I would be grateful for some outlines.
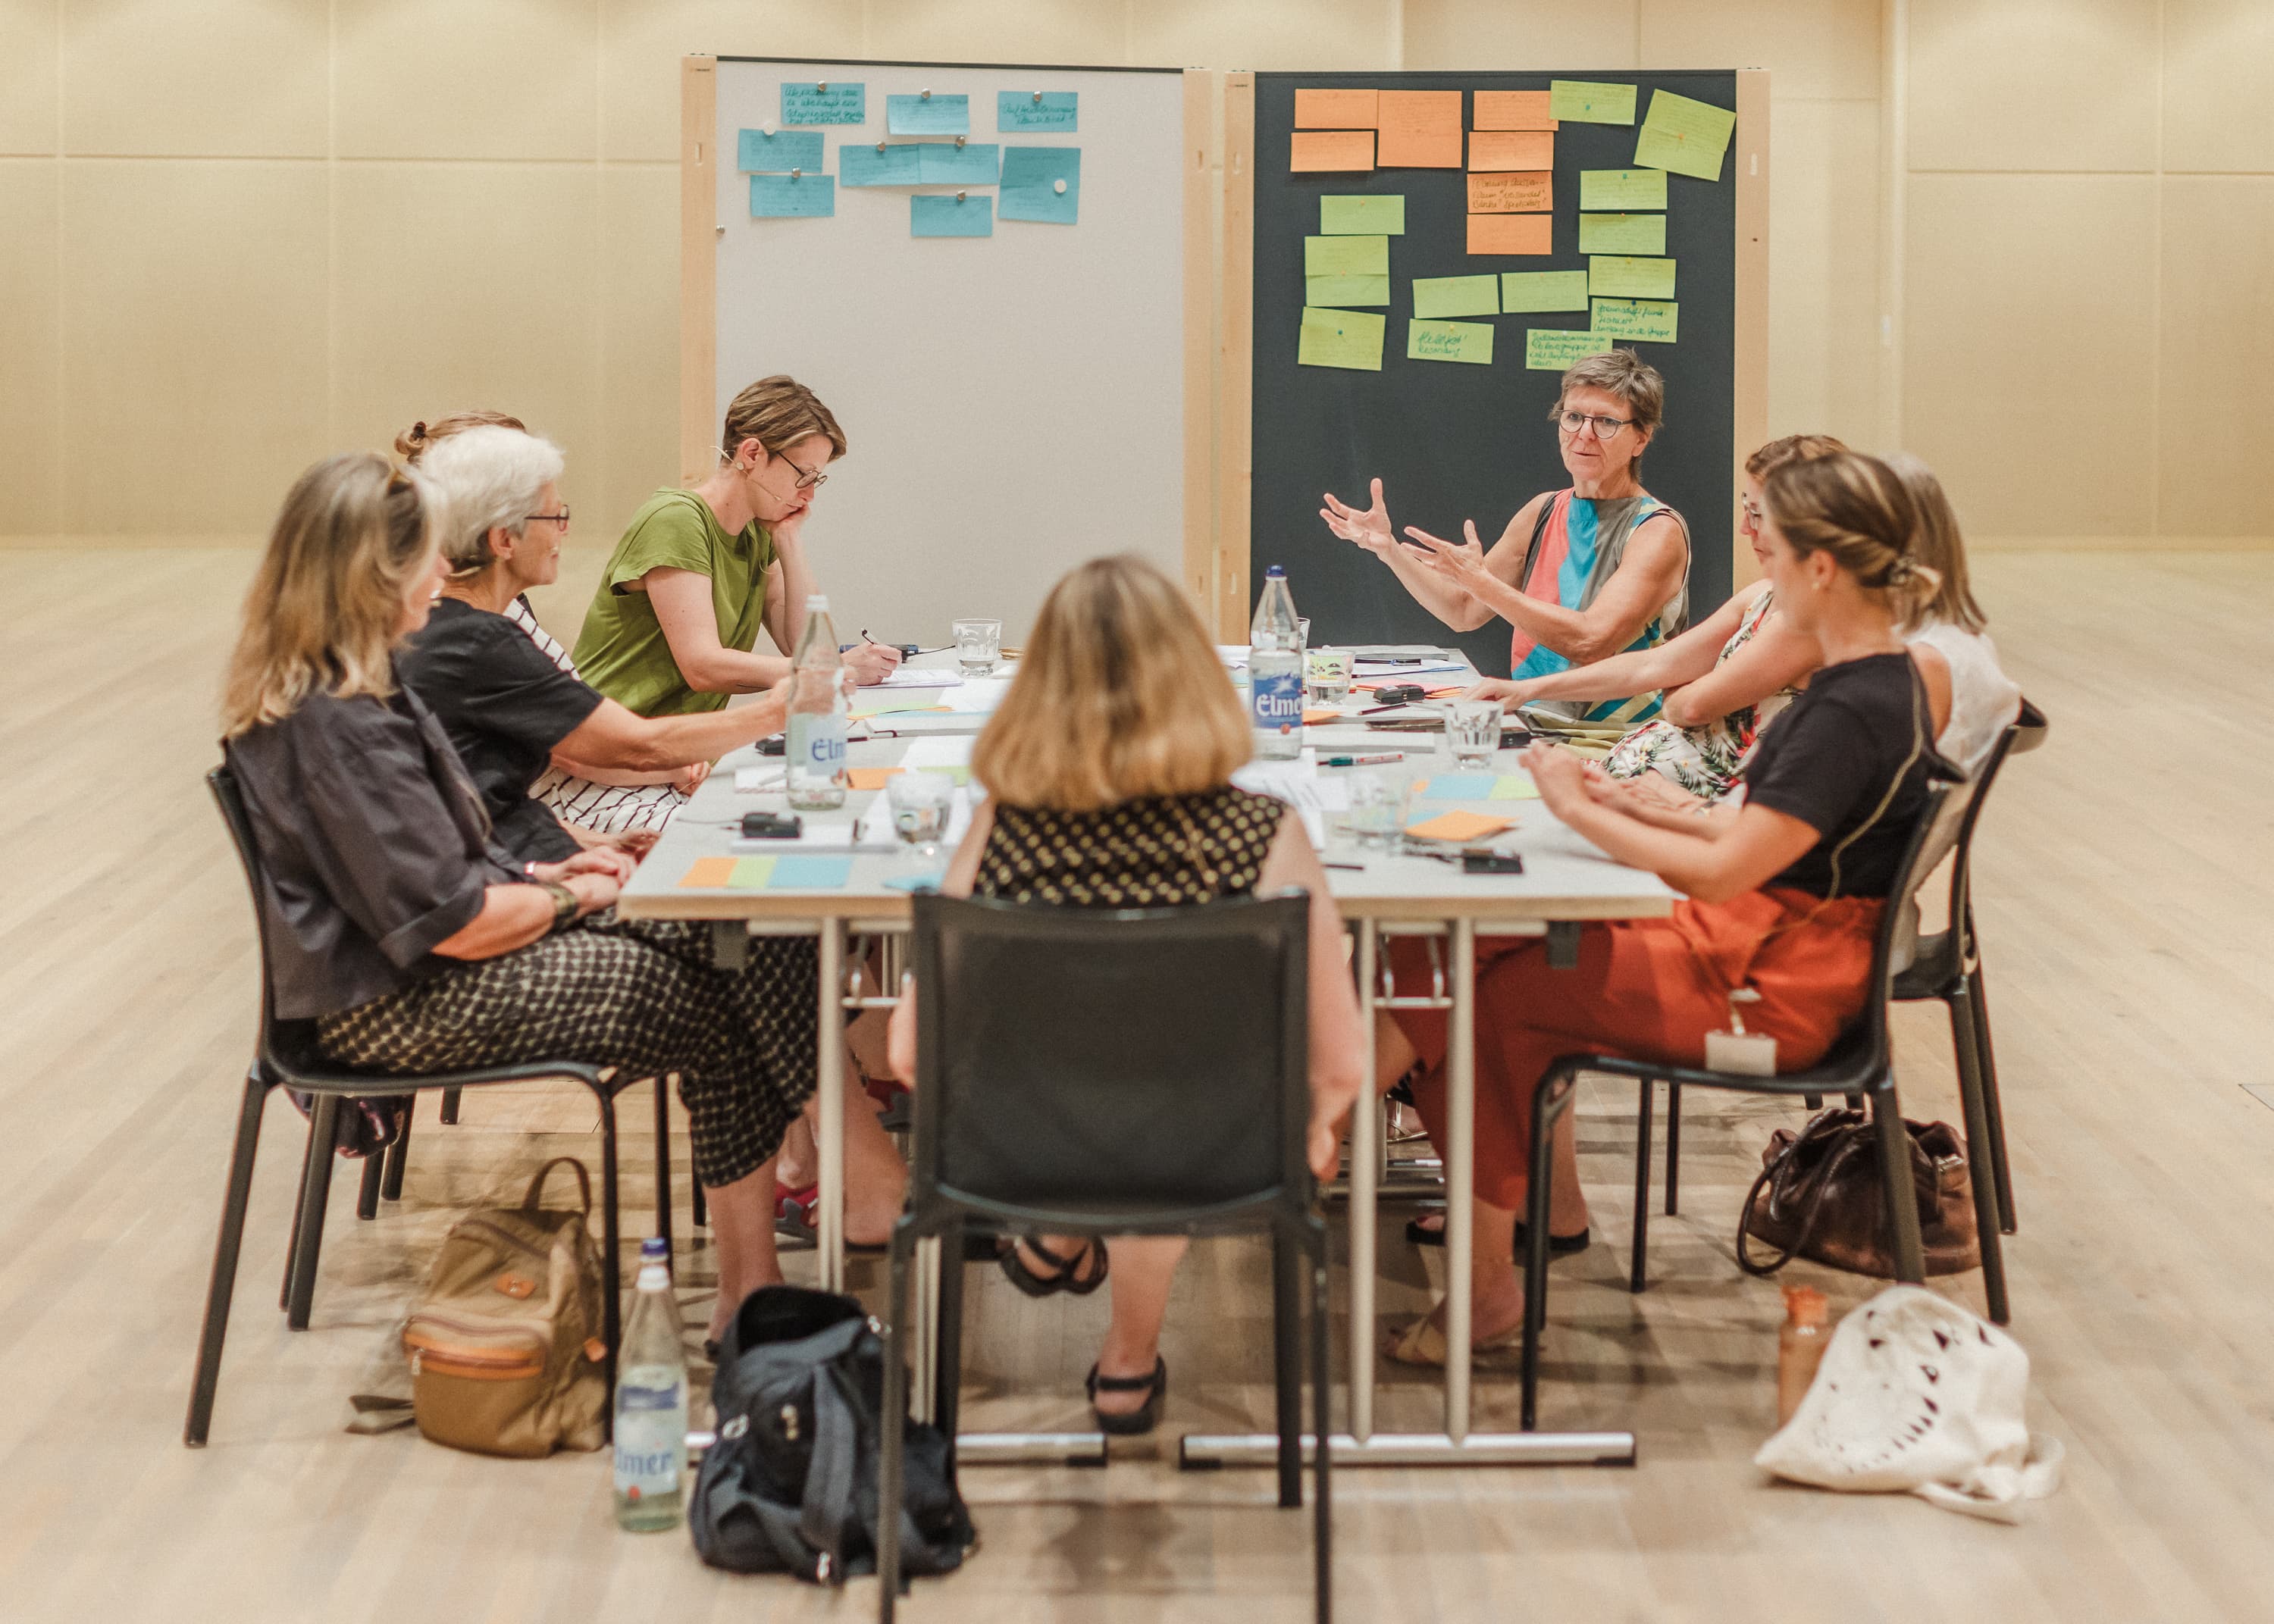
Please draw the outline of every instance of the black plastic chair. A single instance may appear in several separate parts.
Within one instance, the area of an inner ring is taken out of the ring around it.
[[[1577,1079],[1583,1071],[1634,1078],[1643,1092],[1643,1128],[1638,1144],[1637,1196],[1630,1289],[1639,1291],[1643,1282],[1649,1188],[1649,1100],[1653,1083],[1781,1095],[1858,1095],[1870,1101],[1901,1282],[1917,1283],[1924,1280],[1923,1247],[1913,1189],[1909,1135],[1904,1129],[1892,1068],[1887,1011],[1897,948],[1912,916],[1905,904],[1955,841],[1958,826],[1975,801],[1977,783],[1930,786],[1876,929],[1869,988],[1861,1014],[1816,1065],[1802,1070],[1764,1077],[1591,1053],[1564,1054],[1551,1064],[1534,1089],[1526,1219],[1521,1426],[1535,1429],[1539,1342],[1545,1326],[1552,1127],[1574,1105]],[[1986,1214],[1992,1232],[1983,1238],[1984,1262],[2002,1298],[2002,1274],[1995,1273],[1995,1214],[1986,1182],[1976,1181],[1977,1217]]]
[[[601,1128],[606,1374],[612,1391],[620,1314],[615,1095],[636,1079],[608,1080],[601,1068],[575,1061],[544,1062],[410,1077],[345,1071],[322,1057],[316,1046],[313,1020],[280,1019],[275,1015],[266,908],[260,904],[267,887],[245,800],[232,773],[224,766],[209,772],[207,780],[245,870],[253,905],[261,961],[261,1011],[256,1054],[246,1073],[185,1428],[184,1444],[200,1447],[207,1440],[263,1111],[271,1090],[282,1087],[314,1096],[282,1293],[289,1327],[297,1331],[308,1324],[333,1166],[336,1119],[342,1101],[549,1079],[575,1080],[591,1091],[599,1108]],[[374,1198],[384,1177],[379,1157],[368,1157],[364,1169],[364,1196]],[[400,1167],[400,1142],[388,1157]]]
[[[909,1265],[918,1239],[943,1237],[935,1420],[954,1440],[960,1361],[961,1240],[965,1231],[1083,1235],[1269,1232],[1273,1237],[1274,1339],[1280,1504],[1302,1503],[1299,1261],[1308,1264],[1310,1361],[1314,1404],[1314,1595],[1318,1619],[1331,1616],[1327,1235],[1307,1159],[1307,897],[1299,893],[1173,909],[1118,912],[917,896],[910,959],[921,990],[910,1206],[892,1237],[881,1504],[900,1503],[907,1378],[898,1342],[907,1309]],[[898,1518],[880,1518],[881,1616],[890,1624],[900,1582]]]

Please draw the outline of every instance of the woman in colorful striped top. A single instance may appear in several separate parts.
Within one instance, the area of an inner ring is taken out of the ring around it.
[[[1372,481],[1370,508],[1359,511],[1327,494],[1321,514],[1331,530],[1380,557],[1417,600],[1455,631],[1475,630],[1497,615],[1512,625],[1511,670],[1516,680],[1539,678],[1623,653],[1654,648],[1686,628],[1690,541],[1683,517],[1645,491],[1638,479],[1640,458],[1663,417],[1663,379],[1632,351],[1615,350],[1584,358],[1565,373],[1554,416],[1570,489],[1540,494],[1524,505],[1488,551],[1469,521],[1465,543],[1456,545],[1408,525],[1400,538],[1387,512],[1381,480]],[[1543,702],[1534,711],[1595,729],[1634,727],[1657,715],[1660,697],[1655,690],[1612,700]]]

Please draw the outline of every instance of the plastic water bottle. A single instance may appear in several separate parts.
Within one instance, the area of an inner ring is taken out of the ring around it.
[[[1255,755],[1261,759],[1291,759],[1299,756],[1303,739],[1303,654],[1296,610],[1283,568],[1270,566],[1252,625],[1248,665]]]
[[[815,594],[806,599],[806,624],[793,659],[786,752],[787,801],[792,808],[814,810],[840,808],[845,802],[847,710],[842,688],[842,661],[825,595]]]
[[[678,1304],[671,1286],[666,1244],[658,1238],[644,1241],[634,1304],[620,1355],[614,1406],[614,1485],[616,1519],[621,1529],[654,1532],[676,1526],[681,1520],[689,1405],[687,1369],[681,1344]]]

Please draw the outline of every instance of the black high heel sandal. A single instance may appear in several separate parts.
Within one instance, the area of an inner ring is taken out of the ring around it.
[[[1022,1293],[1036,1299],[1062,1292],[1088,1297],[1105,1282],[1110,1270],[1110,1255],[1103,1237],[1089,1240],[1071,1257],[1061,1257],[1033,1237],[1005,1243],[996,1256],[1002,1271]],[[1020,1255],[1020,1244],[1052,1267],[1053,1272],[1046,1275],[1029,1270]],[[1096,1259],[1095,1273],[1084,1278],[1078,1271],[1094,1252]]]
[[[1103,1377],[1095,1364],[1086,1380],[1086,1389],[1101,1430],[1110,1434],[1127,1436],[1148,1433],[1156,1427],[1168,1382],[1164,1358],[1157,1357],[1154,1371],[1146,1377]],[[1118,1393],[1148,1392],[1149,1395],[1139,1410],[1124,1413],[1111,1413],[1096,1409],[1096,1399],[1100,1391]]]

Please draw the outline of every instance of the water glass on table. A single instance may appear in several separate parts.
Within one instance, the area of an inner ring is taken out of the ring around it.
[[[1322,649],[1306,651],[1306,659],[1310,697],[1320,705],[1338,705],[1348,698],[1352,670],[1352,656],[1349,650]]]
[[[1446,705],[1446,733],[1448,744],[1458,766],[1472,771],[1487,767],[1500,746],[1503,715],[1500,702],[1491,699],[1457,699]]]
[[[949,824],[955,784],[952,775],[922,771],[901,771],[886,778],[885,789],[894,830],[906,849],[913,851],[920,867],[928,871],[938,868],[940,846]]]
[[[961,675],[968,680],[991,675],[999,658],[1002,625],[1000,619],[960,619],[953,621],[953,634]]]
[[[1403,757],[1397,762],[1352,771],[1348,780],[1349,827],[1359,846],[1395,853],[1402,846],[1417,778],[1416,768],[1410,759]]]

